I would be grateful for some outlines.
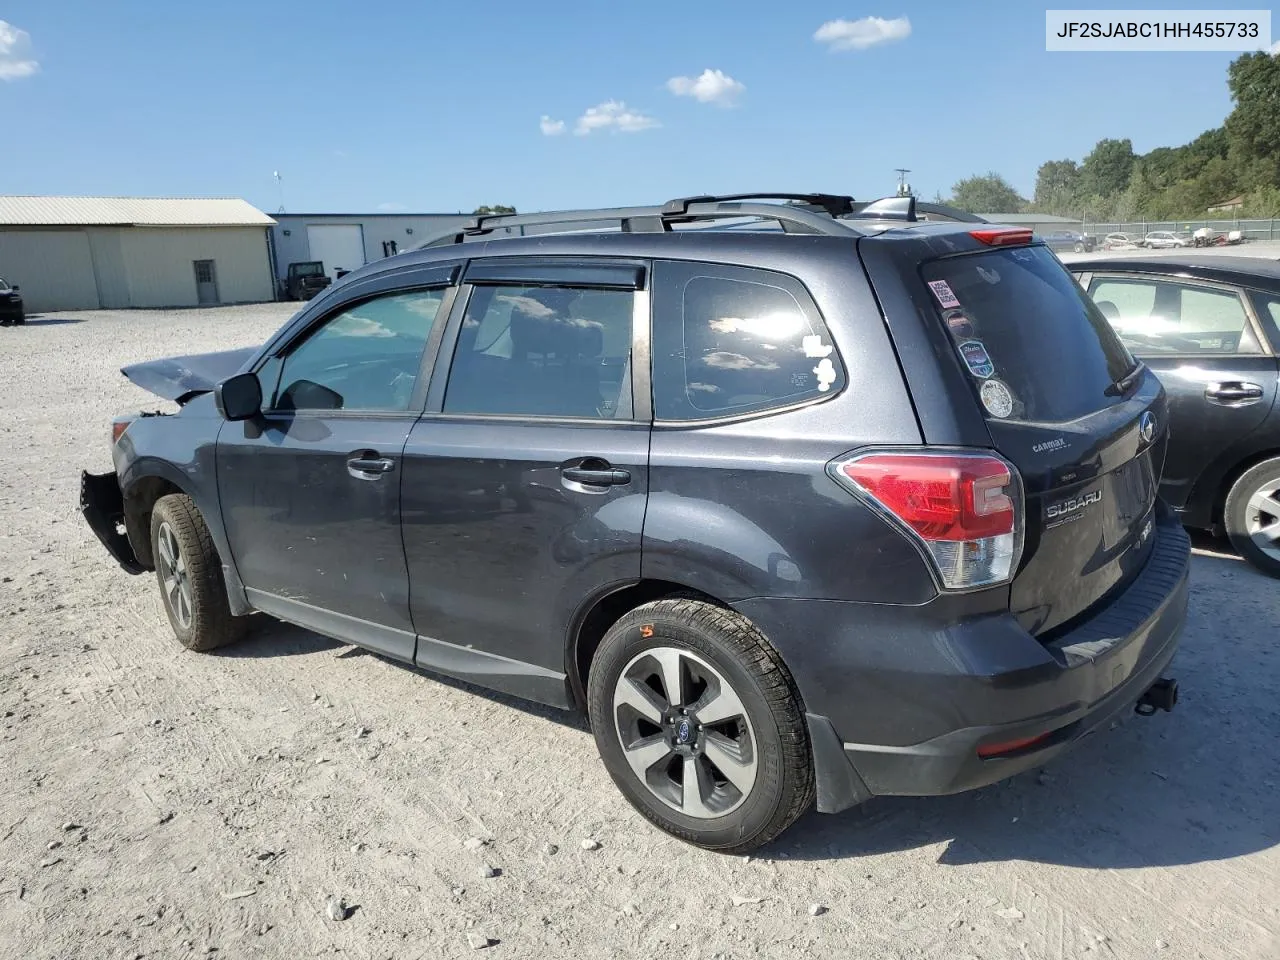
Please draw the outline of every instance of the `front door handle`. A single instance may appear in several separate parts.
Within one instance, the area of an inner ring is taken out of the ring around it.
[[[1214,382],[1208,384],[1205,389],[1205,397],[1211,401],[1223,404],[1245,404],[1261,400],[1265,394],[1261,385],[1248,382]]]
[[[350,475],[356,479],[367,480],[375,480],[394,469],[395,463],[392,459],[378,456],[375,452],[367,452],[351,457],[347,462],[347,468]]]
[[[630,482],[631,478],[629,471],[606,466],[602,468],[572,467],[564,467],[561,471],[562,477],[566,480],[590,486],[609,486],[624,485]]]

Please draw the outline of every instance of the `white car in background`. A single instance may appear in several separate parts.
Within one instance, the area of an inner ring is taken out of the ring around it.
[[[1146,234],[1141,245],[1150,249],[1162,249],[1189,247],[1192,241],[1190,235],[1168,231],[1154,231]]]
[[[1121,232],[1105,234],[1101,244],[1101,249],[1105,251],[1119,249],[1136,249],[1143,245],[1138,239],[1131,235]]]

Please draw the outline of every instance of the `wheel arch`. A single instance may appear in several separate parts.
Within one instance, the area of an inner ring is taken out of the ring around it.
[[[1224,474],[1215,491],[1210,507],[1208,521],[1216,529],[1222,529],[1224,525],[1224,516],[1226,501],[1233,487],[1244,474],[1255,467],[1270,460],[1280,460],[1280,448],[1270,448],[1253,452],[1240,460]]]
[[[253,612],[234,564],[229,544],[226,539],[215,491],[207,496],[202,494],[189,474],[165,461],[147,459],[135,462],[121,484],[125,510],[125,526],[136,557],[145,568],[154,569],[150,532],[151,517],[155,504],[161,497],[172,494],[182,494],[191,498],[209,530],[219,557],[231,612],[236,617]]]
[[[643,579],[634,583],[612,587],[584,601],[570,623],[566,654],[566,669],[572,701],[577,709],[585,714],[587,710],[586,687],[591,664],[597,648],[610,627],[629,612],[644,604],[657,600],[678,597],[697,599],[728,610],[729,605],[722,600],[688,585],[668,580]]]

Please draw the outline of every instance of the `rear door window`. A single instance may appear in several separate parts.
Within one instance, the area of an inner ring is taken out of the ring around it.
[[[1131,371],[1135,361],[1087,294],[1050,251],[1040,245],[956,256],[925,264],[921,272],[931,291],[935,308],[946,326],[962,365],[967,369],[987,415],[993,418],[1060,423],[1090,414],[1120,400],[1109,389]]]
[[[589,419],[629,419],[633,416],[631,358],[635,295],[633,291],[506,284],[477,286],[472,292],[448,377],[443,407],[445,413]]]
[[[658,419],[684,421],[740,415],[774,409],[834,395],[844,387],[845,371],[825,325],[805,288],[794,278],[769,271],[708,264],[666,262],[657,264],[653,332],[654,413]]]
[[[1125,343],[1135,354],[1153,356],[1164,354],[1256,354],[1261,352],[1242,301],[1236,290],[1150,278],[1107,277],[1095,275],[1090,287],[1091,297]]]

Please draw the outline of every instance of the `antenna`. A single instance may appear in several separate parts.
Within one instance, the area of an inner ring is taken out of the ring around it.
[[[273,172],[273,177],[277,183],[279,198],[279,205],[277,213],[285,213],[284,195],[283,191],[282,174],[277,170]]]
[[[895,168],[895,171],[898,175],[898,181],[897,196],[902,197],[911,195],[910,185],[906,183],[906,175],[912,171],[905,168]]]

